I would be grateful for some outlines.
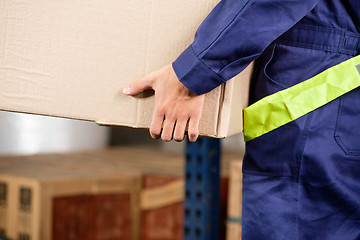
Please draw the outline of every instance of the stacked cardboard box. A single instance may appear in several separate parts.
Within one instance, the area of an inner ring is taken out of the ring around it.
[[[144,148],[131,148],[127,147],[94,152],[88,152],[73,154],[58,154],[21,157],[0,157],[0,226],[7,235],[15,239],[47,240],[66,239],[94,239],[98,240],[113,239],[181,239],[183,222],[182,215],[182,202],[184,198],[184,185],[183,174],[184,162],[181,155],[167,154],[154,149]],[[224,175],[227,175],[228,160],[223,163]]]
[[[0,234],[3,234],[3,236],[6,232],[7,226],[8,225],[7,218],[9,214],[9,210],[8,205],[9,204],[8,199],[8,184],[10,181],[10,177],[6,176],[0,176]]]
[[[143,185],[144,189],[142,197],[143,202],[140,204],[142,210],[141,217],[141,240],[154,240],[158,239],[167,240],[179,240],[183,239],[183,205],[182,201],[183,197],[184,181],[180,178],[168,176],[152,175],[146,175],[143,180]]]
[[[184,197],[183,193],[184,185],[183,179],[176,178],[165,176],[149,175],[144,178],[144,185],[145,189],[142,191],[141,200],[144,201],[140,204],[141,214],[141,240],[156,240],[160,239],[165,240],[179,240],[183,239],[183,209],[184,205],[183,203]],[[225,239],[225,227],[227,203],[228,185],[228,178],[224,175],[221,180],[220,203],[220,207],[221,211],[220,216],[220,239]]]
[[[234,160],[230,163],[229,186],[228,209],[227,214],[228,212],[227,229],[227,240],[241,240],[241,236],[242,226],[241,224],[242,210],[242,161],[238,160]]]
[[[130,208],[126,209],[126,212],[117,213],[116,216],[122,218],[120,221],[130,222],[130,218],[133,224],[120,225],[121,232],[114,235],[112,239],[130,239],[131,234],[135,234],[139,231],[136,225],[138,214],[137,204],[141,187],[141,175],[134,173],[124,173],[118,174],[114,172],[86,174],[80,174],[76,176],[67,175],[62,172],[54,173],[50,176],[41,175],[43,170],[39,171],[33,168],[33,174],[11,175],[6,183],[8,190],[6,223],[5,233],[9,236],[15,239],[86,239],[87,233],[101,228],[101,226],[86,225],[90,221],[96,225],[102,216],[95,213],[91,217],[91,211],[95,211],[102,204],[92,205],[91,201],[87,201],[95,195],[102,196],[112,194],[112,201],[115,201],[114,197],[123,197]],[[61,202],[61,198],[65,198],[65,202],[67,201],[69,207],[61,208],[65,203]],[[70,196],[78,196],[77,202],[72,199],[66,199]],[[58,235],[59,232],[64,232],[64,238]],[[116,209],[117,205],[112,211]]]

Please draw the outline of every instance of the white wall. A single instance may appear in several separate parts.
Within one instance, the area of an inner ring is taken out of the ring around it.
[[[0,111],[0,155],[23,155],[41,153],[66,152],[104,148],[108,144],[109,132],[110,129],[106,127],[101,127],[92,122],[41,116],[28,114],[14,113]]]

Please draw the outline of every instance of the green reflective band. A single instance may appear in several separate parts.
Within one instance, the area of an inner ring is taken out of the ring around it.
[[[360,55],[328,69],[321,73],[305,81],[294,86],[271,95],[264,98],[244,109],[244,135],[245,141],[249,141],[288,123],[326,104],[340,96],[360,86]]]

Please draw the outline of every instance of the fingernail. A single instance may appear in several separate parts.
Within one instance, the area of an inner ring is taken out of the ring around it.
[[[131,88],[127,87],[123,89],[123,93],[125,94],[129,94],[130,93],[130,89]]]

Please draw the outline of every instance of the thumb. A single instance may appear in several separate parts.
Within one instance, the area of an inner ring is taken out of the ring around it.
[[[135,95],[140,93],[147,89],[151,89],[152,87],[152,82],[149,78],[146,78],[139,80],[132,83],[127,87],[123,89],[123,93],[127,95]]]

